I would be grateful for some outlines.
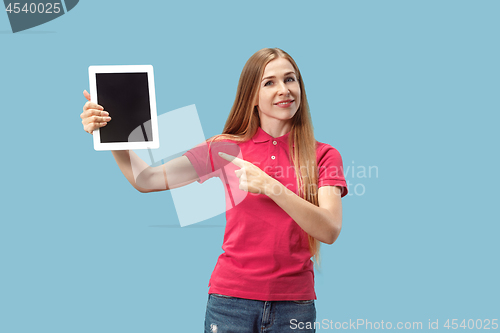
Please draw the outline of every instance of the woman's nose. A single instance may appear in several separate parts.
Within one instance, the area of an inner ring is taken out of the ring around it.
[[[281,82],[279,86],[279,91],[278,91],[280,95],[285,95],[289,94],[289,90],[285,83],[283,82]]]

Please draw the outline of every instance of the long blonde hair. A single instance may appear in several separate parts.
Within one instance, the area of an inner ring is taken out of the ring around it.
[[[260,83],[266,66],[271,61],[278,58],[285,58],[291,63],[295,70],[301,93],[301,100],[297,111],[292,120],[292,125],[288,141],[291,160],[295,169],[299,195],[306,200],[318,206],[318,171],[316,159],[316,141],[314,137],[313,128],[303,80],[297,65],[290,55],[278,48],[265,48],[258,51],[249,58],[242,71],[239,81],[235,100],[221,135],[210,138],[209,141],[227,138],[239,142],[247,141],[255,135],[260,125],[259,111],[255,105],[258,97]],[[310,253],[318,267],[320,262],[319,252],[320,244],[318,240],[304,232],[308,237]]]

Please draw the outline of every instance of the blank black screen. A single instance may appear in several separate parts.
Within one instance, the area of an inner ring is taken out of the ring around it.
[[[151,114],[148,81],[148,77],[147,73],[97,73],[96,80],[98,104],[103,106],[104,110],[108,112],[111,119],[106,126],[100,128],[100,138],[102,143],[125,142],[141,142],[152,141],[152,138],[147,138],[146,133],[152,133],[151,128]],[[129,141],[129,136],[135,128],[142,125],[144,135],[142,139],[134,135],[134,141]]]

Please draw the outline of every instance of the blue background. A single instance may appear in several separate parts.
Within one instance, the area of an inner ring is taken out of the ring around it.
[[[356,173],[347,175],[352,195],[343,198],[343,231],[334,246],[322,245],[322,270],[316,273],[317,320],[345,321],[363,319],[373,322],[422,322],[426,331],[429,320],[439,319],[440,330],[447,319],[499,319],[499,220],[495,206],[499,200],[498,141],[500,70],[499,1],[340,1],[232,2],[108,1],[86,0],[55,21],[12,35],[6,13],[0,14],[2,142],[2,220],[0,224],[0,332],[200,332],[203,328],[208,281],[221,249],[225,222],[224,214],[190,227],[180,229],[170,192],[142,194],[134,190],[121,173],[110,152],[94,152],[91,136],[83,131],[80,116],[85,100],[81,92],[88,87],[87,66],[111,64],[152,64],[155,69],[158,114],[195,103],[207,138],[221,132],[234,98],[240,72],[247,59],[262,47],[281,47],[293,56],[304,77],[317,139],[338,148],[346,166],[355,167]],[[357,171],[376,165],[379,174],[363,177]]]

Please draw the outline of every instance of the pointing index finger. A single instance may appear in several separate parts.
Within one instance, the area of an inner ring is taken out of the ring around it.
[[[228,161],[232,163],[241,168],[245,165],[244,164],[245,161],[237,157],[221,152],[219,152],[219,156]]]

